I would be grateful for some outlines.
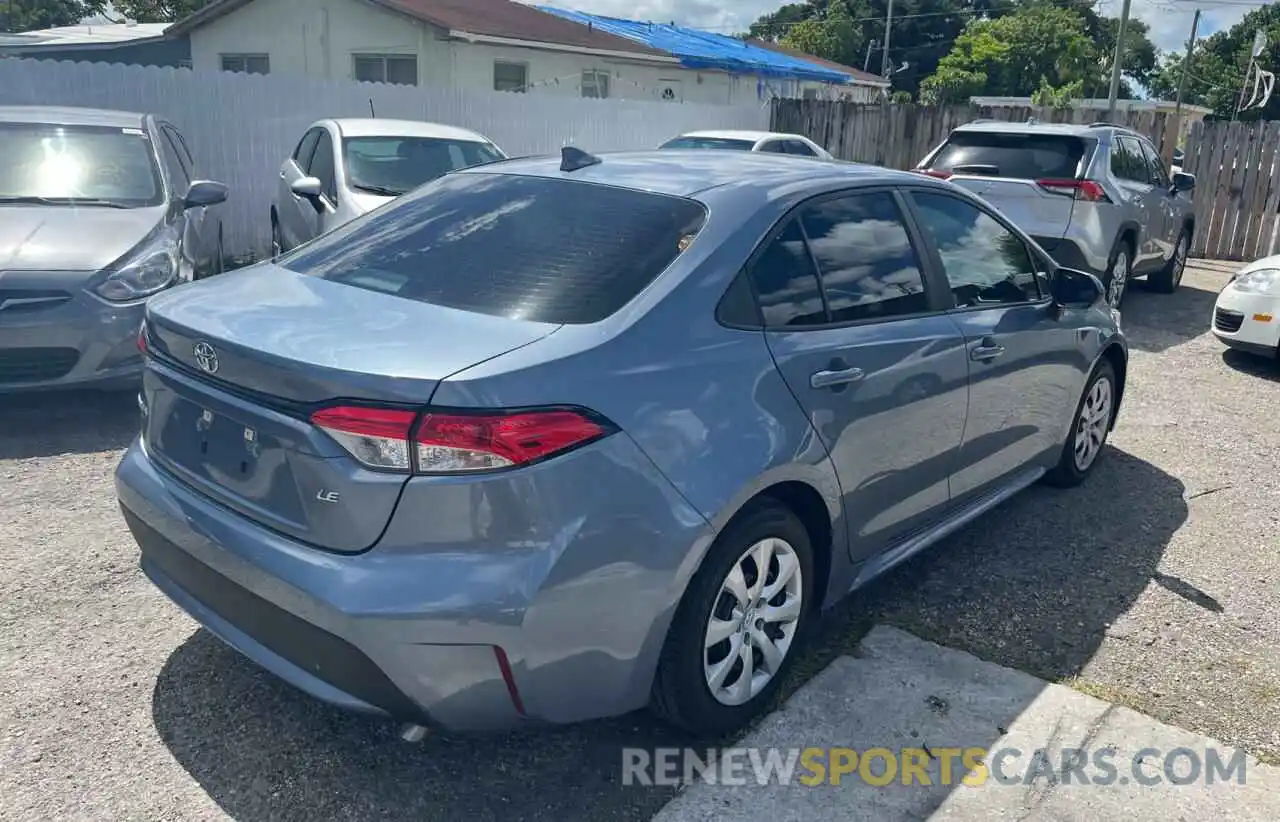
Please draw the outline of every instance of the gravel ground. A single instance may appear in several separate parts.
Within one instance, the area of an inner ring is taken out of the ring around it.
[[[2,400],[0,424],[0,818],[25,819],[646,819],[670,797],[663,789],[620,788],[620,746],[684,743],[643,716],[531,734],[399,742],[388,725],[339,713],[298,694],[224,648],[152,589],[136,568],[136,550],[116,510],[110,475],[137,422],[132,397],[74,396],[50,400]],[[829,617],[801,666],[810,673],[839,653],[856,653],[857,639],[876,621],[897,625],[925,638],[1085,690],[1275,760],[1280,759],[1280,485],[1274,466],[1280,453],[1280,368],[1225,354],[1206,331],[1214,297],[1231,265],[1194,267],[1178,295],[1163,296],[1132,290],[1124,321],[1135,348],[1121,422],[1103,462],[1085,487],[1069,493],[1036,487],[892,575]]]

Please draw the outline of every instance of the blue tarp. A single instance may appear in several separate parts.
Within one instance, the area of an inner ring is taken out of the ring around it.
[[[752,45],[728,36],[673,25],[635,21],[595,15],[550,6],[537,6],[541,10],[640,43],[678,58],[683,66],[693,69],[718,70],[729,72],[833,83],[844,83],[852,79],[850,75],[782,53]]]

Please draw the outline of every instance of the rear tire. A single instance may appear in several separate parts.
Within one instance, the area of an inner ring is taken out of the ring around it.
[[[1190,234],[1185,228],[1178,239],[1173,255],[1165,267],[1158,272],[1149,275],[1148,282],[1149,287],[1156,292],[1170,294],[1175,292],[1181,283],[1189,251]]]
[[[1045,481],[1051,485],[1064,488],[1080,485],[1092,471],[1104,452],[1116,407],[1115,402],[1118,395],[1116,374],[1112,365],[1105,357],[1097,365],[1089,377],[1072,420],[1072,424],[1062,448],[1058,464],[1046,475]],[[1099,406],[1105,402],[1105,409]]]
[[[1131,244],[1127,238],[1122,237],[1117,242],[1110,255],[1107,272],[1102,279],[1106,290],[1106,300],[1112,308],[1119,309],[1128,290],[1129,280],[1131,276],[1133,249]]]
[[[738,729],[768,708],[791,668],[813,608],[813,551],[806,528],[792,511],[774,500],[763,500],[740,513],[718,537],[688,586],[667,634],[652,691],[650,709],[664,720],[703,737],[717,737]],[[759,558],[767,556],[763,581],[757,571]]]

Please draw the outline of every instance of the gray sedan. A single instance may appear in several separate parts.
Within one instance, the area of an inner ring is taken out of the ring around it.
[[[280,258],[166,294],[147,305],[142,435],[119,463],[115,486],[145,572],[160,590],[228,644],[302,690],[338,706],[406,720],[410,739],[431,723],[462,730],[591,719],[649,706],[674,723],[714,736],[740,726],[769,705],[797,654],[798,640],[822,609],[1042,478],[1062,487],[1083,483],[1102,457],[1124,390],[1128,348],[1096,276],[1062,268],[997,211],[955,185],[901,171],[752,152],[668,150],[591,156],[568,147],[562,157],[515,160],[451,173]]]
[[[143,364],[135,343],[147,297],[204,273],[221,271],[221,224],[208,210],[228,196],[223,184],[196,179],[192,157],[183,137],[173,125],[153,115],[71,108],[0,107],[0,392],[72,386],[110,387],[135,380]]]

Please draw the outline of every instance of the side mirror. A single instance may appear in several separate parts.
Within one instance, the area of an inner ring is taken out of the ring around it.
[[[1177,193],[1188,192],[1194,189],[1196,182],[1195,175],[1183,172],[1177,172],[1172,175],[1172,192]]]
[[[1091,273],[1070,268],[1059,268],[1054,275],[1051,286],[1052,296],[1055,302],[1061,306],[1082,308],[1091,306],[1102,299],[1106,292],[1100,280]]]
[[[219,182],[204,180],[196,180],[191,182],[183,201],[184,208],[194,208],[211,206],[225,201],[228,196],[228,190],[226,185]]]
[[[292,183],[290,187],[292,192],[297,196],[308,200],[318,213],[324,213],[325,207],[322,199],[323,189],[323,184],[318,178],[308,176],[299,178]]]

